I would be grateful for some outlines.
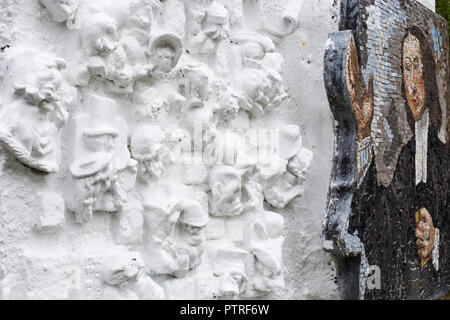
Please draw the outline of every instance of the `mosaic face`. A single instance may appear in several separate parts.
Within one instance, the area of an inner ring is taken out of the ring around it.
[[[413,35],[409,34],[406,38],[403,44],[403,66],[404,84],[407,103],[413,114],[415,121],[419,120],[423,115],[425,104],[425,87],[423,75],[423,63],[419,40]]]
[[[349,44],[347,56],[347,85],[351,102],[354,110],[357,122],[357,131],[358,141],[362,140],[366,137],[370,136],[371,130],[371,125],[373,114],[373,79],[371,76],[369,83],[369,90],[366,89],[366,85],[359,65],[358,56],[355,44],[353,37]]]

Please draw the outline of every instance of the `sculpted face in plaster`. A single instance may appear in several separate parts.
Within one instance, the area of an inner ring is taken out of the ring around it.
[[[93,48],[90,54],[92,56],[88,64],[88,73],[84,74],[82,84],[86,85],[89,79],[93,75],[97,75],[104,79],[109,90],[115,93],[132,93],[134,89],[134,85],[136,81],[148,76],[153,69],[153,65],[148,62],[148,47],[151,39],[151,35],[153,18],[153,3],[145,0],[136,0],[129,3],[130,14],[123,28],[119,28],[116,20],[102,13],[97,13],[93,15],[94,21],[89,17],[83,30],[87,29],[89,31],[87,35],[83,36],[85,46]]]
[[[83,24],[82,41],[90,56],[98,55],[103,56],[107,55],[116,49],[118,40],[117,31],[117,22],[113,19],[102,13],[96,13],[87,17]]]
[[[199,54],[213,56],[217,54],[218,48],[222,42],[230,37],[229,15],[227,9],[222,5],[214,1],[211,6],[204,11],[195,9],[191,12],[190,31],[193,36],[191,40],[191,44],[193,48],[193,51]]]
[[[141,257],[139,253],[130,254],[114,255],[106,258],[103,264],[102,278],[105,283],[112,286],[117,286],[120,290],[125,290],[129,289],[131,285],[135,283],[139,274],[144,266],[144,262]]]
[[[165,94],[154,88],[150,88],[143,93],[140,97],[140,101],[142,106],[136,110],[137,116],[141,119],[158,122],[163,114],[169,110],[170,105],[168,97],[167,98]]]
[[[313,153],[302,146],[302,140],[299,127],[295,125],[288,125],[281,129],[280,134],[280,138],[279,159],[270,161],[270,164],[279,163],[278,167],[268,170],[261,166],[260,173],[264,181],[264,195],[267,202],[277,208],[283,208],[295,198],[301,196],[304,191],[302,183],[305,179],[305,175],[312,163],[313,157]]]
[[[404,83],[407,103],[413,114],[415,121],[418,121],[422,117],[425,107],[425,85],[423,75],[423,65],[422,56],[419,39],[413,35],[408,34],[403,43],[403,67]]]
[[[166,139],[166,135],[162,129],[154,125],[143,125],[135,131],[131,139],[131,149],[132,157],[138,161],[139,165],[139,172],[138,176],[148,182],[152,177],[159,179],[162,175],[164,171],[164,165],[169,162],[169,149],[163,145]]]
[[[3,110],[9,109],[1,119],[2,125],[0,132],[0,143],[26,165],[47,173],[59,171],[59,166],[57,158],[59,151],[59,131],[66,123],[69,116],[69,108],[74,100],[74,91],[64,83],[61,72],[66,66],[66,61],[49,55],[30,51],[20,53],[10,61],[9,66],[14,88],[14,95],[8,105],[3,105]]]
[[[169,72],[174,69],[177,64],[182,52],[182,43],[180,38],[174,34],[166,33],[155,38],[152,43],[151,48],[151,56],[154,67],[154,72],[165,74]]]
[[[193,64],[189,65],[186,65],[181,68],[181,72],[183,76],[183,79],[181,87],[183,93],[187,96],[193,99],[197,99],[202,101],[206,100],[210,97],[211,91],[211,87],[210,83],[211,73],[210,69],[204,64]]]
[[[223,122],[229,122],[237,118],[240,109],[239,100],[239,96],[237,93],[230,90],[225,90],[220,96],[219,106],[217,110],[214,111],[219,114],[219,119]]]
[[[186,271],[191,270],[198,266],[200,264],[200,260],[203,253],[203,245],[205,241],[205,238],[202,231],[208,223],[208,215],[201,206],[199,202],[187,198],[180,201],[177,205],[177,209],[180,210],[180,216],[178,220],[179,227],[179,231],[177,235],[177,240],[176,248],[177,252],[180,257],[184,256],[188,257],[188,270],[181,270],[177,273],[178,277]]]
[[[167,134],[187,129],[194,133],[194,123],[202,123],[203,147],[213,145],[216,141],[218,122],[225,129],[236,117],[240,121],[238,126],[247,128],[261,114],[280,104],[286,95],[282,83],[283,60],[271,39],[245,30],[236,16],[231,24],[229,10],[233,11],[232,2],[212,1],[198,1],[188,13],[185,39],[157,14],[178,1],[135,0],[110,3],[106,1],[85,1],[78,10],[78,1],[41,0],[57,22],[74,21],[76,12],[81,13],[82,29],[75,36],[80,37],[84,56],[78,61],[69,61],[70,65],[82,65],[77,80],[80,105],[75,108],[69,122],[66,140],[68,157],[71,162],[66,174],[67,190],[63,190],[66,209],[75,213],[76,222],[90,222],[88,236],[105,230],[98,227],[98,220],[111,221],[112,229],[106,233],[107,241],[114,240],[111,246],[113,253],[104,259],[101,272],[95,275],[103,288],[102,299],[164,299],[164,291],[145,273],[146,269],[159,275],[183,277],[196,282],[190,271],[214,269],[219,285],[215,294],[221,298],[258,297],[282,287],[281,270],[282,218],[263,211],[264,194],[261,182],[254,177],[255,165],[250,159],[241,166],[215,165],[209,173],[209,194],[205,193],[209,165],[202,168],[202,179],[194,179],[197,183],[185,184],[173,175],[174,169]],[[1,112],[9,117],[3,122],[10,124],[12,118],[24,124],[13,128],[19,137],[29,138],[36,158],[52,153],[57,130],[68,120],[69,96],[62,90],[64,61],[45,58],[44,65],[24,58],[37,68],[16,77],[25,80],[17,85],[15,94],[22,107],[13,112]],[[278,180],[270,186],[276,195],[272,197],[267,186],[266,199],[270,203],[278,196],[288,194],[288,199],[277,200],[281,207],[297,195],[297,184],[303,181],[310,154],[300,152],[293,143],[295,151],[289,150],[289,156],[283,156],[284,171],[276,175]],[[222,223],[231,219],[245,229],[245,240],[235,242],[225,230],[221,244],[209,242],[210,222],[209,213]],[[39,217],[38,230],[57,229],[63,225],[65,210],[62,200],[56,196],[57,206],[47,209],[52,215]],[[233,74],[228,67],[237,52],[239,68]],[[118,244],[126,245],[142,252],[123,252]],[[217,261],[202,258],[211,252],[217,252]],[[225,149],[239,149],[238,144],[231,143]],[[27,108],[34,111],[29,122]],[[92,219],[94,212],[101,212],[96,219]],[[230,39],[237,38],[238,48]],[[183,51],[184,41],[189,50]],[[243,152],[235,158],[247,156]],[[135,184],[137,176],[142,183]]]
[[[229,24],[229,17],[228,12],[225,7],[221,5],[216,2],[214,2],[210,8],[206,11],[206,15],[204,23],[204,32],[207,37],[214,41],[219,41],[227,39],[230,35]]]
[[[210,171],[209,184],[211,190],[209,199],[211,214],[215,216],[238,216],[243,212],[244,208],[242,202],[242,181],[241,174],[238,170],[230,166],[220,165],[215,167]]]
[[[76,15],[79,4],[79,0],[40,0],[41,2],[47,9],[51,15],[52,19],[56,22],[67,22],[67,27],[72,30],[75,26]]]
[[[127,200],[127,193],[134,187],[137,170],[137,162],[131,159],[127,148],[126,125],[121,117],[108,115],[107,110],[115,107],[116,101],[103,97],[94,95],[89,97],[87,105],[92,115],[87,114],[81,115],[75,120],[75,137],[74,160],[70,167],[70,171],[75,188],[74,193],[69,195],[69,208],[76,213],[77,222],[86,222],[91,220],[93,211],[101,211],[113,213],[121,210]]]
[[[218,296],[225,299],[232,299],[239,296],[244,293],[248,280],[245,263],[250,254],[246,251],[238,248],[231,247],[229,248],[221,248],[217,250],[215,265],[216,263],[215,275],[220,277],[219,292]]]
[[[106,127],[101,127],[91,131],[85,131],[83,135],[86,148],[92,151],[94,158],[89,158],[74,163],[71,167],[71,172],[74,177],[78,179],[86,179],[85,184],[86,194],[83,203],[83,210],[80,217],[85,221],[89,221],[92,217],[92,213],[97,202],[101,195],[111,190],[114,195],[115,205],[122,206],[125,197],[124,192],[114,176],[115,170],[113,160],[115,146],[115,138],[119,135],[114,129]]]
[[[168,208],[155,207],[150,204],[145,206],[146,213],[145,218],[150,231],[147,241],[152,258],[151,269],[158,274],[169,274],[178,277],[184,277],[188,271],[197,267],[203,254],[203,245],[205,241],[203,230],[208,222],[208,215],[198,201],[186,198],[183,198],[176,203]]]
[[[145,275],[143,270],[145,266],[144,260],[139,252],[117,252],[106,257],[101,267],[101,278],[107,286],[103,291],[103,299],[116,300],[137,300],[164,299],[164,290],[154,282],[149,277]]]
[[[174,51],[171,47],[167,46],[165,47],[158,47],[155,51],[153,58],[154,56],[154,62],[157,67],[157,69],[163,72],[169,72],[172,68],[172,64],[175,56],[175,52]]]
[[[244,294],[247,297],[257,297],[267,293],[276,291],[284,287],[284,281],[282,275],[282,259],[281,255],[283,236],[284,220],[281,215],[272,212],[264,211],[254,216],[251,221],[247,224],[244,235],[245,248],[250,252],[251,256],[250,262],[247,267],[247,274],[249,278],[249,284]]]
[[[190,33],[193,37],[197,35],[201,32],[202,28],[202,23],[204,19],[206,14],[203,10],[191,9],[189,13],[189,17],[190,17],[188,25]]]
[[[280,103],[286,99],[287,95],[283,87],[281,73],[283,61],[281,56],[273,54],[275,47],[273,41],[269,38],[253,32],[242,32],[232,39],[239,44],[242,61],[242,68],[237,75],[235,80],[238,88],[242,91],[240,98],[240,104],[243,109],[247,110],[255,116],[260,115],[280,105]]]
[[[111,63],[109,59],[111,54],[115,51],[118,46],[117,22],[113,19],[102,13],[95,13],[90,15],[83,21],[81,39],[82,45],[88,56],[86,64],[83,60],[83,65],[78,75],[77,84],[83,86],[87,86],[92,76],[99,76],[106,79],[109,78],[120,78],[125,79],[129,77],[122,72],[120,77],[117,76],[116,68],[112,68]],[[112,73],[116,73],[116,77],[112,77]]]
[[[144,30],[150,33],[151,31],[153,20],[153,16],[156,3],[160,5],[159,1],[149,0],[133,0],[130,4],[130,14],[128,22],[128,26],[133,26],[139,29]]]

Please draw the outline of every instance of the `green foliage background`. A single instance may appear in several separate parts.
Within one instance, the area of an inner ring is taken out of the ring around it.
[[[436,0],[436,9],[437,13],[446,18],[449,23],[449,36],[450,34],[450,0]]]

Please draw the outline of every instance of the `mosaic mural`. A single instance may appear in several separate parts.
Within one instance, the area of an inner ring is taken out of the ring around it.
[[[324,246],[337,260],[341,299],[434,299],[448,292],[450,286],[449,237],[450,190],[449,102],[448,27],[445,20],[417,2],[408,0],[341,0],[340,32],[330,34],[325,55],[325,83],[336,126],[336,148],[332,181],[330,186],[329,209],[324,225]]]

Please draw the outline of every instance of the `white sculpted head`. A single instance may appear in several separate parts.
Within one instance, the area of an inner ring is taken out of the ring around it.
[[[182,52],[182,42],[180,38],[176,35],[171,33],[166,33],[156,37],[152,42],[150,50],[151,54],[152,61],[155,66],[155,71],[163,73],[167,73],[174,69],[178,62],[181,56]]]
[[[240,171],[232,166],[218,165],[210,171],[209,183],[211,191],[209,199],[211,207],[211,213],[215,216],[238,216],[243,212],[242,195],[242,180]]]
[[[145,121],[149,120],[158,122],[160,118],[161,114],[169,110],[170,106],[169,100],[165,93],[153,87],[143,92],[139,97],[139,103],[141,106],[135,111],[140,120]]]
[[[102,266],[101,278],[106,284],[119,287],[121,289],[128,289],[132,285],[138,281],[138,278],[145,266],[144,261],[140,253],[136,252],[118,252],[120,253],[109,254],[105,259]]]
[[[181,225],[184,232],[190,235],[195,236],[200,234],[202,230],[207,224],[209,219],[208,214],[203,208],[199,202],[188,198],[186,198],[181,200],[177,206],[181,210],[180,215],[178,221]]]
[[[214,1],[210,8],[207,9],[205,18],[204,19],[204,28],[206,35],[210,38],[215,41],[219,41],[227,39],[230,35],[229,18],[229,14],[226,8],[222,5]]]
[[[131,141],[131,151],[132,157],[138,161],[139,165],[139,175],[141,178],[148,179],[154,176],[159,178],[162,174],[164,169],[163,165],[162,152],[164,152],[164,143],[166,139],[166,134],[161,128],[155,125],[143,125],[134,132]]]
[[[43,5],[44,5],[51,15],[53,20],[56,22],[63,22],[67,21],[74,20],[76,15],[76,12],[79,6],[79,0],[40,0]]]
[[[265,57],[267,53],[274,52],[276,48],[272,40],[268,37],[255,32],[242,32],[233,37],[233,41],[239,44],[244,66],[249,67],[259,67],[262,61]]]
[[[203,101],[208,99],[211,93],[211,88],[210,81],[211,77],[210,70],[206,65],[202,64],[190,64],[182,67],[181,71],[184,80],[182,84],[182,91],[184,91],[184,94],[194,99],[198,99]]]
[[[3,112],[0,129],[0,142],[21,161],[31,167],[46,172],[58,172],[58,162],[57,164],[59,134],[58,130],[65,125],[69,116],[69,109],[74,100],[75,95],[74,88],[69,87],[63,80],[62,70],[66,67],[66,62],[52,55],[28,49],[19,48],[11,51],[7,61],[10,80],[14,94],[8,97],[10,101],[3,106]]]
[[[245,248],[250,252],[253,257],[253,262],[249,269],[249,285],[245,294],[248,297],[256,297],[284,288],[284,281],[282,275],[282,245],[284,238],[283,234],[284,224],[284,220],[281,215],[273,212],[263,211],[252,217],[251,221],[247,224],[244,235]]]
[[[219,288],[219,296],[223,298],[234,298],[244,292],[248,279],[245,264],[249,254],[247,251],[233,247],[221,248],[216,252],[215,269],[215,274],[220,277]]]
[[[128,21],[128,26],[132,26],[151,32],[152,23],[153,19],[154,1],[152,0],[132,0],[130,3],[130,15]]]
[[[88,16],[84,22],[83,25],[82,41],[85,48],[90,56],[101,55],[106,55],[115,50],[118,44],[117,26],[117,22],[113,19],[102,13],[96,13]]]
[[[64,60],[48,55],[31,52],[26,52],[12,60],[8,67],[11,73],[16,95],[24,98],[28,103],[45,108],[47,104],[60,100],[58,92],[63,81],[61,71],[66,68],[66,63]]]

